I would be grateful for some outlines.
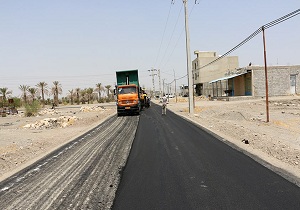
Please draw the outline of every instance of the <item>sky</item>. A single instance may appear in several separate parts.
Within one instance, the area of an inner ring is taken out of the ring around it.
[[[114,86],[116,81],[115,74],[116,70],[139,69],[140,86],[150,89],[152,85],[151,69],[160,69],[161,82],[170,83],[177,77],[177,86],[187,83],[187,69],[184,8],[182,0],[129,0],[125,1],[117,0],[91,0],[87,1],[81,0],[0,0],[0,87],[5,87],[12,91],[12,96],[20,97],[21,93],[18,87],[23,84],[33,87],[40,82],[46,82],[49,87],[53,87],[53,81],[60,81],[63,91],[62,96],[66,96],[70,89],[96,87],[97,83]],[[189,0],[187,5],[190,41],[191,60],[195,59],[194,51],[213,51],[220,55],[229,51],[263,25],[279,18],[300,8],[300,0],[252,0],[247,1],[233,0],[222,1],[210,0],[198,0],[196,5],[194,0]],[[292,18],[266,30],[267,65],[300,65],[300,14]],[[264,65],[262,35],[261,33],[229,55],[239,57],[239,67],[245,67],[250,62],[254,65]],[[154,76],[156,90],[158,90],[158,76]]]

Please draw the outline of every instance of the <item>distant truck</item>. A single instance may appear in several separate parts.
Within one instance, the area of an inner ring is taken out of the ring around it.
[[[117,115],[119,116],[123,114],[139,114],[141,110],[142,106],[141,101],[141,94],[140,90],[138,74],[138,70],[124,70],[122,71],[116,71],[116,75],[117,83],[116,87],[117,107]]]

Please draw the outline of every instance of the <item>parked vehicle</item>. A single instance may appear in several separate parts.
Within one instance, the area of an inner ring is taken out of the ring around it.
[[[123,114],[139,114],[141,110],[142,105],[141,104],[141,96],[139,83],[138,74],[138,70],[126,70],[122,71],[117,71],[116,74],[117,83],[116,87],[117,107],[117,112],[118,116],[122,115]]]
[[[169,98],[175,98],[175,95],[171,94],[166,94],[166,97]]]

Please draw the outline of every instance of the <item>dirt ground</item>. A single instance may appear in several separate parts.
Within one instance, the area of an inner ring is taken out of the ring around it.
[[[300,97],[296,96],[290,96],[288,97],[281,97],[269,98],[269,110],[270,122],[266,122],[266,106],[265,99],[247,99],[232,101],[211,101],[206,98],[198,97],[195,100],[195,107],[193,115],[189,114],[187,98],[178,98],[177,102],[171,98],[167,108],[213,132],[225,140],[230,142],[241,150],[258,157],[274,166],[287,172],[292,176],[300,178]],[[48,109],[41,112],[40,116],[32,117],[24,117],[21,110],[18,115],[8,115],[5,117],[0,117],[0,181],[37,160],[62,145],[82,134],[106,119],[108,117],[116,113],[115,103],[108,104],[91,104],[86,106],[92,109],[85,108],[81,105],[67,106],[61,106],[56,108],[54,112]],[[158,100],[154,102],[159,104]],[[53,122],[57,124],[50,124]]]
[[[53,110],[47,107],[41,110],[39,115],[34,117],[24,117],[24,113],[22,109],[20,110],[18,115],[8,115],[5,117],[0,117],[0,181],[29,165],[57,148],[81,135],[97,125],[112,115],[116,113],[115,103],[107,103],[105,104],[75,105],[71,106],[60,106]]]

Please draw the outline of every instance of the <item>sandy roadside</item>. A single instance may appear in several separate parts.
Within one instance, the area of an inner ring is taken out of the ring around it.
[[[57,107],[54,112],[47,112],[35,117],[24,117],[22,113],[18,115],[7,115],[7,117],[0,117],[0,181],[1,181],[38,160],[39,159],[72,140],[98,125],[112,115],[116,114],[116,110],[113,103],[107,103],[105,104],[99,104],[64,106]],[[48,129],[42,128],[25,128],[23,127],[29,124],[35,124],[42,120],[52,118],[57,119],[64,116],[74,117],[78,120],[69,120],[69,124],[64,127],[51,125]],[[102,107],[105,109],[87,110],[87,109],[80,111],[81,107]]]

